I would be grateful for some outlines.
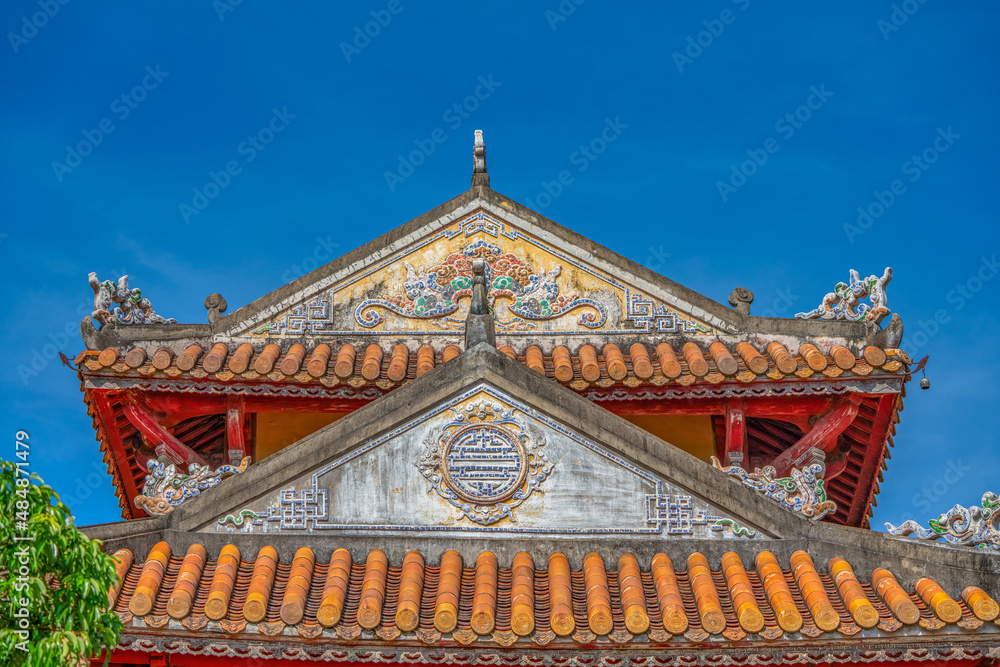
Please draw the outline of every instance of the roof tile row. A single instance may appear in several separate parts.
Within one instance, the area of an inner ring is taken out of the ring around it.
[[[539,372],[580,390],[592,384],[607,386],[618,383],[629,385],[677,383],[684,385],[696,382],[749,381],[795,376],[803,378],[818,374],[833,378],[849,372],[863,377],[877,369],[894,374],[910,361],[903,351],[868,346],[857,355],[843,346],[833,345],[824,354],[815,344],[803,344],[794,353],[778,340],[759,347],[743,340],[731,348],[717,340],[705,349],[692,341],[677,349],[665,341],[651,349],[641,342],[631,345],[626,354],[613,342],[600,349],[585,343],[574,353],[560,344],[548,356],[536,345],[528,346],[521,355],[509,346],[500,347],[501,352]],[[413,351],[400,343],[388,351],[373,343],[362,349],[346,343],[335,350],[328,344],[318,344],[310,351],[297,342],[284,351],[274,342],[257,352],[249,342],[232,349],[218,342],[206,351],[202,345],[192,344],[179,353],[162,346],[149,359],[143,348],[132,348],[123,354],[116,348],[81,353],[75,361],[94,373],[109,369],[117,373],[188,375],[201,378],[212,375],[221,380],[266,378],[272,380],[320,381],[329,386],[344,381],[357,385],[372,383],[388,388],[405,380],[415,378],[462,353],[459,347],[450,344],[439,354],[426,344]]]
[[[252,563],[244,561],[234,544],[223,547],[217,559],[208,559],[204,546],[193,543],[182,559],[172,555],[166,541],[153,547],[141,567],[127,549],[116,553],[120,584],[109,592],[109,601],[125,621],[141,616],[148,627],[159,628],[173,618],[192,631],[208,628],[208,622],[220,623],[208,631],[277,633],[290,625],[306,636],[315,636],[332,627],[341,638],[356,638],[360,630],[377,630],[378,637],[389,641],[414,631],[422,641],[437,641],[448,634],[463,644],[487,637],[503,644],[527,637],[546,643],[558,636],[586,643],[601,635],[621,644],[641,634],[658,643],[679,635],[702,640],[716,634],[735,642],[753,634],[772,641],[786,634],[816,637],[835,630],[846,636],[874,628],[890,633],[910,624],[934,631],[952,623],[970,631],[1000,617],[999,604],[979,588],[970,585],[955,599],[929,578],[918,579],[913,594],[907,593],[888,569],[876,568],[870,585],[861,583],[848,562],[835,557],[828,565],[829,574],[819,572],[807,552],[795,551],[786,570],[769,550],[758,552],[750,570],[735,551],[722,556],[720,571],[714,571],[705,555],[694,551],[687,559],[686,570],[677,571],[669,556],[656,554],[646,572],[632,553],[621,554],[613,571],[596,552],[585,556],[581,570],[573,571],[565,554],[553,553],[541,571],[528,553],[517,553],[510,567],[500,567],[494,554],[483,551],[469,569],[455,551],[444,552],[439,566],[427,566],[419,551],[408,552],[399,566],[391,566],[382,550],[372,550],[363,564],[353,562],[349,551],[337,548],[324,565],[310,548],[299,548],[290,564],[281,563],[273,546],[263,546]]]

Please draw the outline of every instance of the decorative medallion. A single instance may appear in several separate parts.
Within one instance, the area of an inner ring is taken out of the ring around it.
[[[460,300],[472,296],[472,263],[475,258],[485,261],[488,300],[491,311],[497,298],[509,299],[508,310],[516,316],[496,323],[498,329],[507,328],[517,330],[534,326],[524,320],[552,320],[577,309],[585,309],[577,323],[588,328],[598,328],[606,322],[607,314],[603,306],[593,299],[561,294],[558,280],[562,268],[559,264],[549,270],[529,266],[515,254],[503,250],[500,246],[481,239],[465,247],[461,253],[452,253],[442,262],[429,268],[414,269],[409,263],[404,262],[406,277],[403,284],[405,295],[364,300],[355,311],[356,322],[366,328],[376,327],[383,319],[376,308],[383,308],[407,318],[443,318],[438,325],[444,328],[462,328],[465,320],[444,317],[458,310]]]
[[[827,294],[817,308],[809,312],[797,313],[796,317],[802,319],[844,319],[852,321],[868,321],[879,324],[890,311],[887,305],[886,288],[892,277],[892,267],[887,267],[881,277],[872,275],[862,280],[856,270],[850,269],[850,285],[839,281],[832,292]],[[869,298],[870,304],[861,304],[860,301],[865,298]]]
[[[148,473],[144,482],[143,493],[135,498],[135,505],[152,515],[162,515],[170,512],[189,498],[197,496],[204,490],[217,485],[225,476],[244,472],[251,462],[251,457],[244,457],[239,466],[223,465],[213,471],[209,467],[194,463],[189,463],[189,474],[178,473],[174,464],[164,464],[156,460],[149,460],[146,465]]]
[[[451,409],[454,418],[444,425],[437,439],[425,442],[425,452],[415,464],[421,474],[431,482],[433,490],[462,512],[463,516],[479,524],[491,525],[505,517],[516,523],[513,511],[538,489],[553,467],[543,451],[544,439],[531,437],[516,417],[516,410],[484,398],[467,406]]]
[[[123,275],[116,284],[109,280],[99,281],[95,272],[91,272],[87,278],[94,292],[94,309],[91,316],[102,327],[110,323],[125,324],[151,324],[155,323],[170,324],[176,323],[176,319],[166,319],[154,312],[148,299],[142,297],[141,292],[138,288],[128,288],[128,275]]]
[[[757,492],[777,502],[786,508],[809,519],[818,520],[837,511],[836,502],[827,499],[823,477],[824,466],[820,464],[811,464],[802,469],[792,468],[787,478],[775,478],[776,470],[771,466],[756,469],[752,474],[737,466],[723,467],[718,459],[714,456],[710,458],[715,468],[741,481],[745,485]]]
[[[994,492],[987,492],[982,496],[981,505],[968,508],[957,504],[946,513],[929,521],[929,529],[921,526],[911,519],[897,527],[887,522],[886,527],[890,534],[901,536],[912,536],[917,539],[928,540],[943,539],[951,544],[978,547],[1000,551],[1000,499]]]

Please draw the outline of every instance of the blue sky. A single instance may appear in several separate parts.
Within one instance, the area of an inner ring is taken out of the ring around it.
[[[39,0],[5,3],[0,11],[3,133],[0,137],[0,255],[6,267],[1,414],[11,442],[0,456],[11,459],[16,429],[31,433],[31,466],[69,500],[80,524],[114,520],[120,515],[73,372],[58,364],[57,349],[72,357],[82,349],[78,322],[93,304],[86,274],[95,270],[102,279],[126,273],[161,314],[186,322],[205,322],[204,296],[221,291],[233,310],[297,277],[319,257],[341,255],[467,189],[474,129],[484,129],[492,187],[616,251],[722,303],[737,284],[755,292],[754,313],[787,316],[811,308],[854,268],[866,276],[894,267],[888,305],[904,319],[908,352],[916,359],[930,353],[931,392],[911,388],[873,523],[932,517],[958,503],[974,505],[988,488],[999,492],[997,430],[990,426],[999,388],[996,177],[1000,143],[996,37],[1000,6],[993,2],[881,1],[819,3],[712,0],[698,3],[502,2],[249,3],[229,0],[121,5]],[[601,153],[581,151],[610,127]],[[573,179],[557,192],[562,170]]]

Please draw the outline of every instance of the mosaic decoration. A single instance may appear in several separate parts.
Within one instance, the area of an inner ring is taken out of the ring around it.
[[[518,316],[502,324],[524,325],[523,320],[548,320],[584,307],[588,310],[580,315],[579,324],[591,328],[599,327],[607,321],[607,313],[596,300],[561,294],[557,280],[563,268],[557,265],[548,271],[541,268],[536,271],[513,253],[504,251],[500,246],[481,239],[470,244],[460,253],[452,253],[441,263],[430,268],[415,269],[404,261],[406,279],[404,283],[405,296],[364,300],[356,309],[355,317],[358,324],[371,329],[383,321],[376,308],[381,307],[407,318],[439,318],[456,312],[461,298],[471,298],[473,259],[484,259],[488,289],[487,298],[491,311],[497,298],[509,298],[508,310]],[[465,321],[444,318],[445,326],[461,327]]]
[[[823,476],[824,466],[820,464],[811,464],[802,469],[792,468],[788,477],[776,478],[776,470],[771,466],[756,469],[752,474],[737,466],[723,467],[718,459],[713,456],[710,461],[715,468],[739,480],[745,485],[757,492],[777,502],[786,508],[809,519],[818,520],[837,511],[836,502],[827,499]]]
[[[953,545],[971,546],[1000,551],[1000,499],[994,492],[986,492],[982,497],[980,506],[965,507],[957,504],[944,514],[929,521],[929,528],[924,528],[911,519],[897,527],[887,522],[886,527],[890,534],[901,536],[912,536],[916,539],[927,540],[943,539]]]
[[[426,450],[415,464],[421,474],[431,482],[433,490],[463,513],[464,517],[483,525],[491,525],[506,517],[516,523],[513,511],[535,492],[552,471],[553,467],[543,450],[544,440],[532,438],[516,418],[514,408],[506,408],[500,403],[484,399],[461,408],[452,409],[454,418],[444,426],[438,439],[424,442]]]
[[[91,272],[87,278],[94,292],[94,309],[91,316],[102,327],[110,323],[125,324],[174,324],[177,320],[164,318],[154,312],[149,300],[142,297],[140,289],[128,287],[128,275],[123,275],[116,284],[109,280],[99,281],[95,272]]]
[[[837,282],[833,292],[827,294],[817,308],[809,312],[797,313],[796,317],[802,319],[845,319],[851,321],[864,321],[879,324],[890,311],[887,305],[886,288],[892,279],[892,269],[888,266],[881,277],[872,275],[862,280],[856,270],[850,269],[850,283]],[[859,302],[865,298],[870,299],[870,305]]]
[[[153,459],[148,461],[146,465],[148,473],[144,482],[143,493],[135,498],[135,505],[151,515],[160,515],[168,513],[188,499],[200,495],[202,491],[218,485],[224,476],[243,473],[251,463],[251,457],[244,457],[239,466],[223,465],[213,471],[209,467],[194,463],[188,464],[189,474],[178,473],[174,464],[165,464]]]
[[[647,333],[711,334],[713,327],[619,280],[617,275],[609,274],[577,259],[570,252],[542,241],[481,210],[472,213],[421,240],[386,254],[367,266],[318,279],[309,287],[276,307],[280,311],[263,322],[254,315],[229,329],[229,335],[286,336],[314,335],[335,336],[363,333],[367,335],[452,335],[465,329],[464,307],[471,294],[471,260],[482,259],[487,263],[488,298],[498,334],[514,336],[536,335],[541,331],[572,335]]]
[[[709,526],[712,531],[721,532],[728,531],[737,536],[752,537],[756,536],[756,531],[740,526],[734,519],[710,515],[704,510],[694,509],[691,495],[669,494],[651,494],[646,496],[646,523],[655,524],[659,531],[664,524],[668,535],[693,535],[695,526]]]

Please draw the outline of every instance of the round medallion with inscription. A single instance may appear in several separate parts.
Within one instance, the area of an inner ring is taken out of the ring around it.
[[[519,438],[507,429],[490,423],[466,425],[447,441],[442,454],[442,469],[448,487],[463,500],[480,504],[495,504],[510,498],[523,485],[527,472],[527,455]]]

